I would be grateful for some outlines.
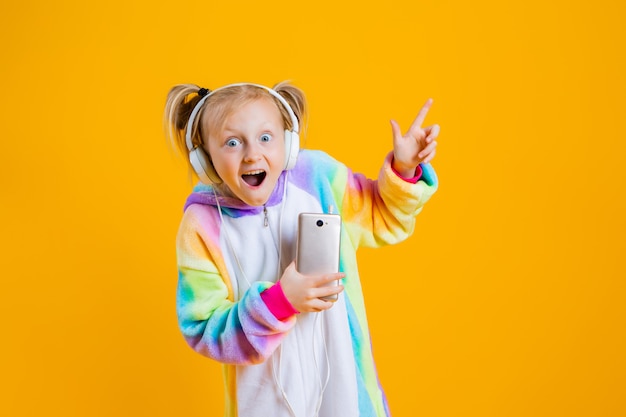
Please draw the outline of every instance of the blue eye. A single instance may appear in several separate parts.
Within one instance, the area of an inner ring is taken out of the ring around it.
[[[226,141],[226,146],[229,147],[235,147],[239,145],[240,143],[241,142],[237,139],[235,138],[231,138]]]
[[[260,141],[263,142],[267,142],[271,141],[272,137],[270,134],[263,134],[262,136],[261,134]]]

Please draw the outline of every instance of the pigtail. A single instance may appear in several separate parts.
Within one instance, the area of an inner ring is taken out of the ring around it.
[[[166,137],[172,148],[176,149],[186,156],[189,151],[185,142],[185,134],[190,115],[196,105],[202,97],[198,93],[200,89],[197,85],[191,84],[180,84],[172,88],[168,93],[165,108],[163,122]],[[192,138],[198,137],[197,132],[197,122],[194,130]]]
[[[288,102],[300,124],[301,139],[306,131],[306,120],[308,109],[305,95],[303,91],[285,81],[277,84],[272,88],[278,93]],[[283,109],[283,106],[279,106],[282,113]],[[289,116],[284,118],[289,122]],[[292,128],[292,126],[288,126],[288,128]]]

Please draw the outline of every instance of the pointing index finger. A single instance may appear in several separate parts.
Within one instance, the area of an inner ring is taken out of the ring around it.
[[[412,124],[410,129],[421,128],[422,124],[423,123],[430,108],[433,102],[433,98],[429,98],[425,103],[419,112]]]

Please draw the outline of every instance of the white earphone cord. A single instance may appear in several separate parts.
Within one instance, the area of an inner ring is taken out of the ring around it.
[[[317,402],[314,416],[318,417],[323,400],[323,395],[330,379],[330,364],[324,332],[324,320],[322,319],[320,323],[327,371],[324,383],[322,383],[321,371],[318,364],[315,346],[315,330],[318,319],[324,312],[318,312],[314,318],[312,343],[314,363],[317,373],[318,385],[320,390],[320,394]],[[281,394],[292,417],[298,417],[295,412],[280,381],[282,365],[282,344],[277,347],[277,360],[275,361],[273,355],[271,358],[272,375],[275,383]],[[229,233],[228,228],[224,220],[221,206],[215,188],[211,187],[216,203],[221,224],[224,231],[227,243],[239,270],[249,288],[251,287],[251,283],[248,279],[234,249]],[[276,283],[280,279],[282,246],[282,217],[286,198],[288,179],[288,171],[285,171],[285,180],[278,225],[278,257],[277,274]],[[239,281],[235,276],[237,281],[238,293],[237,300],[241,299],[242,291]],[[278,375],[277,377],[275,363],[278,362]]]
[[[327,373],[324,383],[322,383],[321,371],[318,364],[315,346],[315,330],[318,318],[324,314],[324,311],[317,313],[314,319],[312,345],[315,368],[317,372],[318,386],[320,390],[320,394],[316,405],[314,417],[318,417],[323,401],[323,396],[329,382],[331,370],[324,332],[324,322],[323,317],[320,323],[324,350],[324,355],[326,362]],[[297,417],[297,416],[280,381],[280,379],[282,372],[282,345],[279,345],[277,349],[277,359],[276,361],[272,355],[272,372],[275,383],[279,390],[285,402],[292,417]],[[276,373],[276,362],[278,362],[278,377]]]

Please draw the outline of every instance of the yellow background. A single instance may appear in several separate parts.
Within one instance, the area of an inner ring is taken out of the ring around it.
[[[270,84],[288,78],[307,92],[311,110],[306,147],[323,149],[355,169],[373,176],[391,145],[390,117],[406,128],[428,96],[436,100],[426,122],[442,125],[435,165],[442,185],[419,219],[417,235],[399,246],[359,252],[377,364],[394,416],[626,416],[625,200],[625,5],[619,1],[349,1],[62,1],[21,1],[0,6],[1,60],[0,216],[2,224],[1,286],[0,407],[1,416],[220,416],[223,404],[219,366],[188,349],[177,329],[174,305],[176,278],[174,237],[190,185],[183,162],[169,151],[160,127],[165,94],[175,83],[192,82],[211,88],[239,80]]]

